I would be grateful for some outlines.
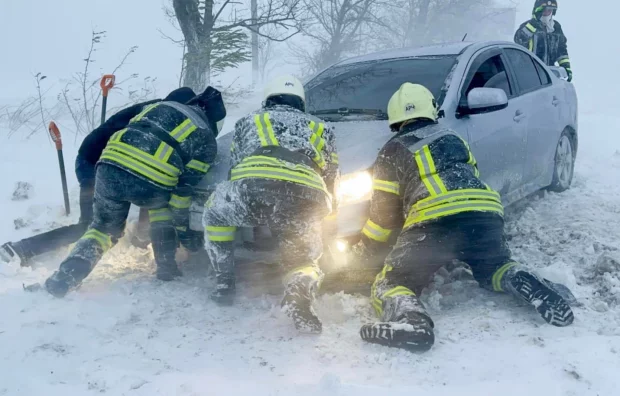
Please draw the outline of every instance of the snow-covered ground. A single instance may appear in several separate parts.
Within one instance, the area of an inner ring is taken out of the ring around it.
[[[545,325],[535,312],[505,296],[470,289],[461,305],[445,304],[436,295],[429,301],[437,330],[437,344],[424,356],[366,344],[358,336],[359,325],[373,318],[367,298],[342,294],[321,296],[317,309],[324,321],[324,333],[319,336],[298,336],[287,318],[278,311],[278,296],[245,297],[233,308],[220,308],[207,299],[209,286],[203,269],[189,269],[182,281],[164,284],[154,280],[151,253],[130,247],[125,239],[105,257],[79,291],[59,300],[44,294],[25,294],[21,284],[43,281],[57,266],[65,251],[46,257],[32,268],[0,266],[0,395],[80,395],[102,393],[117,395],[206,395],[219,393],[264,395],[371,394],[387,392],[391,394],[460,395],[520,394],[547,395],[618,395],[617,373],[620,366],[620,272],[596,274],[596,262],[601,253],[618,254],[620,219],[620,136],[612,132],[620,128],[619,116],[583,111],[580,119],[581,139],[574,186],[569,192],[528,199],[509,211],[507,227],[516,259],[571,287],[581,303],[573,326],[561,329]],[[62,200],[53,150],[41,136],[36,142],[0,145],[2,164],[25,165],[24,152],[34,153],[38,166],[3,173],[1,240],[14,240],[56,223],[72,221],[62,217]],[[15,181],[30,180],[34,185],[34,199],[15,202],[9,200]],[[13,230],[13,219],[20,217],[32,223],[19,231]]]

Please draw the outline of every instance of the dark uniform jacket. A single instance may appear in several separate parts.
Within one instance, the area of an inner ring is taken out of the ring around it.
[[[549,66],[554,66],[556,62],[567,70],[567,72],[572,78],[572,73],[569,56],[567,48],[567,39],[559,22],[554,21],[555,25],[553,32],[549,33],[544,25],[537,19],[534,18],[529,21],[522,24],[515,34],[514,41],[535,54],[544,62]]]
[[[324,191],[332,196],[332,212],[337,208],[337,195],[334,190],[339,178],[338,158],[335,137],[330,127],[319,119],[292,107],[280,105],[262,109],[243,118],[236,122],[231,150],[231,180],[238,180],[246,178],[264,178],[282,181]]]
[[[202,179],[215,159],[217,152],[217,145],[214,132],[208,121],[202,112],[193,107],[173,102],[163,101],[146,106],[143,111],[132,119],[127,127],[115,133],[110,139],[101,157],[100,162],[119,167],[165,190],[173,191],[194,186]]]
[[[373,194],[371,200],[370,216],[362,231],[362,242],[368,248],[378,247],[387,242],[394,231],[398,232],[422,225],[453,214],[476,211],[497,213],[503,216],[503,209],[499,195],[479,179],[479,174],[475,160],[466,142],[453,131],[430,121],[419,121],[405,127],[381,149],[373,170]]]

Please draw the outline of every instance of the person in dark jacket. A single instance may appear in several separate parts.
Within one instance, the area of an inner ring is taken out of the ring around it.
[[[573,75],[567,47],[567,39],[559,22],[554,19],[558,8],[558,0],[536,0],[533,11],[532,19],[522,24],[516,32],[514,37],[514,41],[535,54],[544,62],[549,66],[554,66],[557,64],[565,69],[568,75],[568,81],[572,81]]]
[[[68,257],[61,263],[60,268],[44,283],[48,292],[58,297],[79,286],[103,255],[122,237],[130,205],[134,204],[149,210],[150,232],[157,270],[157,278],[168,282],[181,274],[175,259],[177,240],[189,249],[196,248],[189,225],[189,211],[194,187],[204,176],[215,159],[217,152],[216,137],[227,113],[220,92],[209,86],[204,92],[184,104],[171,101],[158,102],[146,106],[140,113],[133,117],[127,126],[112,135],[106,145],[97,164],[93,220],[88,230],[78,241]]]
[[[231,152],[231,168],[229,181],[219,184],[206,203],[203,221],[206,228],[205,246],[216,275],[216,289],[210,297],[219,304],[232,304],[235,292],[234,263],[235,232],[239,226],[268,226],[280,243],[281,264],[287,273],[284,280],[285,290],[282,307],[300,331],[320,332],[323,326],[311,306],[323,275],[317,263],[323,253],[322,238],[322,222],[338,205],[334,191],[339,179],[338,159],[333,131],[321,120],[305,113],[305,96],[303,85],[294,77],[285,75],[275,79],[266,87],[264,107],[239,120],[235,126]]]
[[[480,180],[475,158],[464,140],[453,131],[437,123],[437,106],[431,91],[420,85],[405,82],[389,101],[388,112],[390,127],[398,133],[380,151],[373,170],[373,194],[371,200],[370,216],[362,231],[362,240],[352,248],[352,260],[361,260],[373,254],[388,243],[393,234],[400,233],[371,289],[371,303],[381,319],[378,323],[364,325],[359,333],[364,341],[415,351],[427,351],[434,343],[434,323],[417,296],[441,267],[453,265],[455,260],[470,265],[474,277],[481,286],[499,292],[506,291],[533,305],[547,323],[558,326],[570,325],[574,318],[570,306],[546,281],[525,270],[512,259],[503,232],[503,208],[499,194]]]
[[[149,101],[135,104],[116,113],[85,137],[79,149],[75,164],[75,170],[80,189],[80,217],[77,224],[66,226],[15,242],[8,242],[0,247],[0,261],[16,261],[23,265],[27,265],[31,259],[37,256],[57,249],[75,242],[83,235],[92,220],[93,212],[93,201],[95,182],[95,167],[110,137],[116,132],[127,126],[131,119],[137,115],[147,106],[161,101],[161,98]],[[184,103],[195,97],[195,93],[189,88],[183,87],[173,91],[163,100]],[[142,228],[145,218],[148,225],[147,215],[141,209],[140,216],[140,221]],[[147,243],[143,241],[136,240],[131,242],[144,248]]]

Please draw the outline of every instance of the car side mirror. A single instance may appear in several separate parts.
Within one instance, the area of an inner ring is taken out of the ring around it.
[[[504,109],[508,106],[508,99],[504,90],[497,88],[476,88],[471,90],[467,96],[467,104],[466,108],[459,109],[461,113],[470,114],[480,114],[492,112]]]

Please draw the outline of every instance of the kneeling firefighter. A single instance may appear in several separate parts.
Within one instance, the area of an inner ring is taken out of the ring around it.
[[[104,254],[122,237],[131,203],[148,210],[152,245],[157,266],[157,278],[167,281],[181,275],[175,259],[177,239],[190,251],[198,250],[202,241],[194,238],[189,227],[189,210],[195,185],[202,179],[215,159],[217,152],[216,136],[221,128],[226,112],[220,92],[209,86],[203,93],[194,97],[185,104],[167,101],[151,104],[133,118],[125,128],[115,133],[108,142],[97,165],[95,189],[93,222],[60,267],[45,283],[46,290],[59,298],[81,284]]]
[[[278,239],[282,266],[288,272],[285,278],[285,294],[282,304],[283,310],[292,318],[298,330],[319,333],[323,327],[312,307],[315,293],[323,276],[317,264],[323,252],[321,233],[322,220],[336,207],[334,187],[338,181],[339,173],[335,141],[332,131],[320,120],[305,113],[305,95],[302,83],[292,76],[281,76],[267,86],[263,108],[239,120],[235,126],[232,146],[230,180],[218,186],[205,205],[204,219],[206,249],[216,274],[217,286],[211,297],[220,304],[232,304],[235,292],[234,261],[234,241],[237,227],[269,226],[273,235]]]
[[[499,195],[480,180],[476,162],[466,142],[453,131],[437,124],[438,110],[433,94],[421,85],[406,83],[391,97],[388,106],[389,125],[397,134],[381,150],[374,166],[373,191],[369,218],[363,229],[362,240],[352,248],[352,260],[358,260],[375,252],[390,239],[392,232],[400,233],[371,289],[371,302],[382,322],[364,325],[360,332],[361,338],[369,342],[416,351],[429,350],[434,342],[433,322],[416,295],[428,284],[436,271],[456,260],[467,263],[481,286],[499,292],[507,292],[533,305],[547,323],[557,326],[569,326],[574,320],[573,312],[567,303],[548,282],[526,271],[513,261],[504,236],[503,207]]]

